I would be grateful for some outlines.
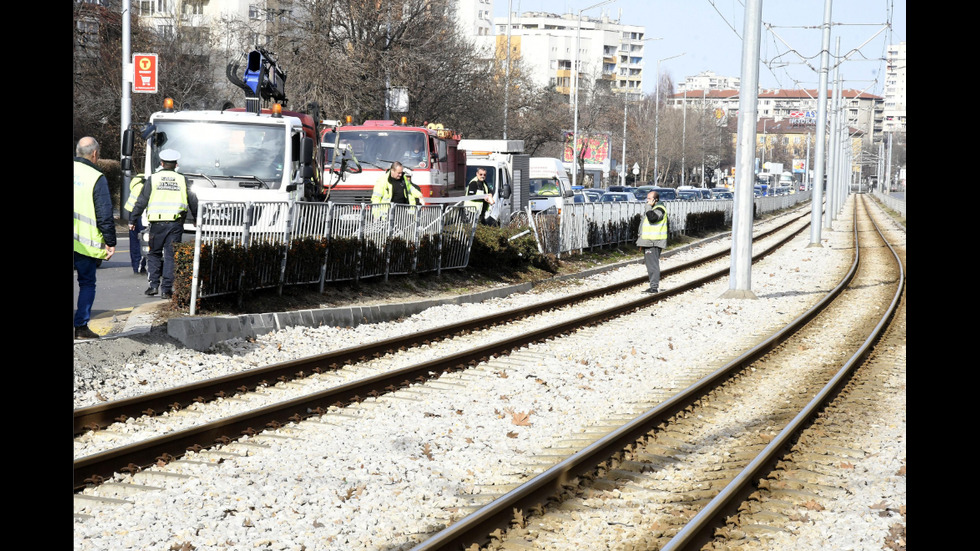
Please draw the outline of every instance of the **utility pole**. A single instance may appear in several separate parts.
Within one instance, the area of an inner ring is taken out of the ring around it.
[[[758,298],[751,290],[751,269],[754,198],[754,165],[756,146],[761,29],[762,0],[746,0],[744,23],[738,127],[736,154],[736,178],[732,228],[732,242],[729,290],[722,294],[722,298]]]

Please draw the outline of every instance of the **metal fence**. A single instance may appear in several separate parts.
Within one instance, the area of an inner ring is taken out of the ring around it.
[[[879,190],[875,190],[872,195],[889,208],[901,214],[903,217],[906,216],[906,200],[903,198],[898,198]]]
[[[430,205],[426,206],[283,202],[203,202],[199,204],[190,310],[193,315],[197,298],[289,285],[319,283],[321,289],[330,282],[466,267],[475,231],[477,212],[475,207]]]
[[[612,246],[635,241],[638,236],[640,218],[646,209],[646,204],[638,202],[617,202],[613,203],[578,203],[564,206],[559,214],[534,214],[530,219],[530,225],[534,229],[542,252],[558,255],[599,247]],[[724,212],[724,224],[730,227],[734,206],[734,200],[713,200],[709,201],[669,201],[664,203],[668,213],[670,235],[686,235],[689,215],[710,212]],[[754,198],[755,211],[760,214],[780,210],[810,199],[810,191],[786,195]]]

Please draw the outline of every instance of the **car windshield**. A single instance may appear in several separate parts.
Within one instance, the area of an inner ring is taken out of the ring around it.
[[[151,167],[159,166],[159,152],[163,149],[175,149],[181,154],[177,170],[183,173],[204,174],[213,177],[252,176],[262,179],[271,187],[278,187],[285,169],[286,136],[282,126],[254,124],[244,125],[215,122],[183,121],[156,121],[157,133],[163,143],[152,148]],[[236,189],[239,183],[233,182]]]
[[[625,202],[629,200],[626,194],[620,193],[606,193],[600,198],[600,202]]]

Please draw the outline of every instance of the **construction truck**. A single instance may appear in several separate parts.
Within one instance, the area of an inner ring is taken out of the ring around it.
[[[180,152],[178,171],[186,177],[189,185],[200,201],[229,201],[242,202],[295,201],[313,198],[319,185],[319,144],[317,124],[318,116],[286,110],[285,73],[278,65],[273,54],[260,48],[245,54],[246,68],[239,77],[240,61],[227,64],[227,78],[245,92],[245,108],[236,108],[228,102],[221,110],[179,110],[171,98],[165,99],[163,110],[152,114],[141,134],[147,143],[143,173],[150,176],[160,165],[159,153],[166,148]],[[123,169],[127,170],[127,158],[132,156],[133,145],[132,130],[123,139]],[[189,213],[184,231],[192,231],[196,213]]]
[[[514,213],[525,210],[529,202],[530,162],[529,155],[524,154],[524,140],[497,140],[461,139],[457,148],[466,152],[466,165],[464,186],[475,177],[478,169],[485,169],[487,173],[486,181],[495,201],[487,215],[503,225],[509,224]]]
[[[369,120],[359,125],[326,120],[321,135],[322,168],[322,186],[317,200],[344,203],[369,203],[375,183],[394,161],[400,162],[411,176],[412,182],[420,188],[424,200],[459,194],[463,187],[463,159],[456,149],[461,136],[455,131],[444,129],[442,124],[430,123],[423,126],[408,125],[404,117],[399,125],[394,120]],[[341,152],[335,159],[335,149]]]

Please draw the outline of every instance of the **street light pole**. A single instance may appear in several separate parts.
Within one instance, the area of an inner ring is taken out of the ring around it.
[[[654,156],[654,182],[658,184],[659,180],[658,135],[659,131],[659,114],[660,92],[660,66],[661,62],[676,58],[685,55],[684,53],[658,60],[657,65],[657,80],[656,87],[655,110],[655,133]]]
[[[573,159],[572,186],[577,185],[578,151],[578,72],[577,64],[580,45],[580,41],[582,17],[583,12],[612,2],[616,0],[606,0],[579,10],[576,40],[573,55],[573,61],[571,69],[571,76],[574,85],[573,92],[574,113],[573,132]]]

